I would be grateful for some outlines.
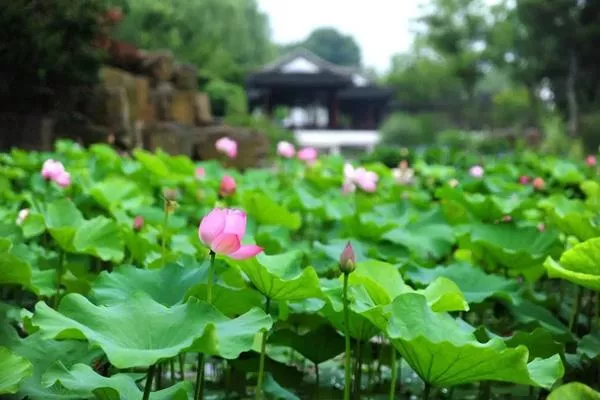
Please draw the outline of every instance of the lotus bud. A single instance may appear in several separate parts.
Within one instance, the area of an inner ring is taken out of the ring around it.
[[[452,180],[448,181],[449,186],[453,188],[457,187],[459,185],[459,181],[456,179],[450,179]]]
[[[587,166],[592,167],[596,166],[597,164],[597,158],[593,155],[588,155],[585,160]]]
[[[354,251],[350,242],[348,241],[344,249],[341,254],[340,259],[340,269],[344,274],[348,274],[354,271],[356,267],[356,262],[355,255]]]
[[[144,224],[144,218],[141,216],[136,216],[133,222],[133,228],[135,231],[139,231],[143,228]]]
[[[545,186],[545,183],[542,177],[537,177],[533,180],[532,184],[535,190],[543,190]]]
[[[530,183],[530,177],[525,175],[523,175],[519,177],[519,183],[523,185],[526,185]]]
[[[236,188],[237,186],[234,178],[226,175],[222,179],[220,183],[219,194],[223,197],[227,197],[231,196],[236,193]]]

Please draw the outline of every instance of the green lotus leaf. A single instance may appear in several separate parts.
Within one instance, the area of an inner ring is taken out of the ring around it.
[[[449,253],[455,241],[454,232],[451,226],[446,223],[438,210],[435,210],[428,214],[424,215],[416,221],[405,226],[396,228],[384,234],[383,239],[405,247],[422,259],[439,259]]]
[[[539,232],[536,227],[517,227],[504,224],[497,225],[471,224],[469,228],[469,237],[471,250],[477,259],[484,260],[511,269],[525,269],[540,265],[547,256],[559,250],[558,234],[552,231]]]
[[[248,287],[235,287],[224,283],[213,284],[212,289],[212,300],[211,304],[222,313],[230,317],[238,316],[247,312],[256,307],[263,307],[264,301],[264,296],[257,291]],[[193,296],[200,299],[206,299],[207,293],[207,284],[199,284],[194,286],[186,293],[186,297]]]
[[[276,202],[270,197],[261,192],[245,192],[243,198],[244,209],[261,225],[275,225],[282,226],[291,230],[297,230],[301,225],[301,218],[299,214],[290,212],[287,208]]]
[[[550,310],[527,299],[517,296],[512,296],[504,301],[504,303],[513,315],[515,320],[523,324],[531,324],[536,326],[540,326],[560,338],[564,341],[571,341],[573,337],[569,330]]]
[[[140,187],[132,180],[116,176],[104,180],[97,183],[89,190],[89,194],[102,206],[108,210],[115,208],[121,208],[127,210],[135,210],[144,205],[150,205],[152,202],[152,198],[144,195]]]
[[[263,390],[270,395],[273,399],[280,400],[300,400],[300,398],[293,393],[288,390],[284,388],[273,378],[272,374],[267,373],[263,384]]]
[[[558,228],[563,234],[576,236],[579,240],[586,240],[595,237],[600,236],[600,222],[594,220],[596,215],[586,207],[584,203],[579,200],[575,200],[569,199],[563,195],[554,195],[539,201],[539,206],[545,210],[552,224]]]
[[[311,266],[301,270],[299,261],[302,253],[298,251],[293,251],[281,254],[269,256],[262,253],[255,257],[244,260],[227,260],[230,264],[239,268],[244,272],[255,287],[265,296],[273,300],[280,301],[286,300],[289,301],[302,300],[313,297],[316,298],[322,297],[322,293],[320,287],[319,279],[315,271]]]
[[[571,162],[563,160],[556,160],[553,165],[546,169],[550,171],[552,175],[552,177],[561,183],[566,184],[571,184],[578,183],[582,182],[585,178],[583,174],[575,164]]]
[[[433,311],[439,312],[448,311],[469,311],[469,305],[460,289],[455,282],[444,277],[439,277],[424,289],[417,292],[422,293],[426,298]]]
[[[143,166],[147,173],[154,175],[160,178],[167,178],[172,177],[171,172],[168,167],[162,159],[156,155],[150,153],[141,149],[135,149],[133,153],[136,160]]]
[[[474,267],[467,263],[456,263],[446,266],[440,266],[430,269],[411,266],[407,266],[405,276],[412,281],[421,284],[429,284],[439,277],[444,277],[453,281],[460,289],[468,303],[480,303],[489,298],[495,296],[506,297],[517,293],[519,289],[517,282],[497,275],[487,274],[480,268]]]
[[[600,400],[600,393],[595,391],[591,388],[583,383],[577,382],[572,382],[561,386],[556,389],[548,396],[547,400]]]
[[[206,279],[206,268],[188,268],[175,264],[168,264],[162,268],[149,270],[136,268],[132,266],[121,266],[111,272],[103,271],[94,283],[90,295],[91,300],[97,304],[115,304],[123,302],[137,292],[145,292],[156,302],[169,307],[185,301],[188,290],[202,281]],[[204,297],[196,296],[201,299]]]
[[[12,284],[21,285],[25,287],[31,287],[32,269],[29,263],[24,260],[13,253],[12,244],[10,240],[4,238],[0,238],[0,285],[5,284]]]
[[[597,181],[591,180],[587,180],[580,184],[581,190],[586,194],[586,199],[585,203],[587,207],[591,210],[596,212],[600,211],[600,185]]]
[[[537,328],[531,332],[525,332],[521,331],[517,332],[511,337],[505,341],[508,347],[517,347],[524,344],[529,350],[529,361],[530,361],[536,358],[548,358],[556,354],[564,354],[564,344],[557,341],[551,333],[545,329],[541,328]]]
[[[461,190],[449,187],[443,187],[436,190],[436,196],[444,200],[443,206],[449,210],[445,205],[458,205],[473,217],[471,219],[483,221],[494,221],[499,219],[506,215],[513,215],[528,203],[527,199],[522,196],[514,194],[508,197],[501,197],[492,195],[488,196],[478,193],[467,193]]]
[[[47,205],[45,216],[46,225],[53,239],[66,251],[74,252],[75,248],[73,244],[73,240],[78,228],[85,222],[83,215],[71,200],[64,198],[52,202]]]
[[[112,398],[103,393],[111,394],[116,392],[118,399],[127,400],[137,400],[142,398],[142,393],[135,381],[131,376],[124,374],[117,374],[110,377],[105,377],[100,375],[87,365],[83,364],[76,364],[69,369],[59,362],[55,362],[42,377],[42,385],[49,387],[59,384],[68,390],[82,398],[104,400],[109,400]],[[151,392],[150,399],[157,400],[186,400],[189,398],[188,393],[192,393],[192,386],[190,382],[180,382],[175,385],[159,391]]]
[[[117,262],[122,260],[124,256],[124,241],[119,228],[115,221],[102,216],[83,222],[78,228],[73,238],[73,246],[77,252],[96,256],[105,261],[112,261]]]
[[[547,388],[551,387],[564,373],[564,368],[558,355],[545,359],[538,358],[530,362],[527,347],[508,348],[502,339],[494,338],[486,343],[480,343],[472,333],[461,328],[457,322],[447,314],[432,311],[423,295],[414,292],[398,295],[392,304],[392,314],[386,331],[394,345],[410,365],[424,381],[436,386],[451,386],[485,380],[510,382]]]
[[[586,355],[589,359],[594,359],[600,355],[600,332],[596,331],[592,331],[590,334],[586,335],[579,341],[578,346],[578,351]]]
[[[43,215],[31,210],[29,214],[23,223],[21,227],[23,231],[23,236],[27,239],[35,237],[40,235],[46,230],[46,226],[45,221]]]
[[[163,359],[169,359],[185,351],[202,351],[212,355],[219,355],[225,358],[234,358],[242,352],[251,349],[254,335],[263,329],[269,329],[272,323],[270,317],[260,310],[255,309],[231,321],[209,304],[192,298],[186,303],[168,308],[155,301],[147,294],[139,292],[131,296],[127,302],[106,306],[96,306],[80,294],[70,294],[64,297],[57,312],[42,302],[38,303],[32,321],[34,325],[38,326],[44,338],[88,340],[92,345],[102,348],[111,363],[118,368],[145,367],[152,365]]]
[[[21,382],[33,373],[33,369],[32,365],[29,361],[22,357],[13,353],[8,349],[4,347],[0,347],[0,394],[15,393],[18,389]]]
[[[319,364],[332,358],[344,352],[344,338],[338,334],[336,330],[329,325],[325,324],[306,333],[300,334],[288,329],[283,329],[275,331],[269,338],[268,343],[275,345],[282,345],[290,347],[296,350],[303,356],[315,364]]]
[[[376,305],[382,305],[389,304],[398,294],[413,290],[405,284],[395,265],[375,260],[367,260],[357,263],[355,271],[349,275],[349,285],[355,285],[360,284],[364,285],[369,295]]]
[[[560,262],[556,262],[553,258],[549,257],[544,264],[550,278],[560,278],[597,291],[600,290],[600,237],[597,237],[578,244],[563,253],[560,258]]]
[[[64,364],[67,368],[77,363],[89,363],[98,357],[102,353],[96,350],[90,350],[86,343],[75,341],[63,341],[47,340],[41,337],[40,333],[35,333],[24,339],[19,339],[11,347],[12,351],[16,354],[28,360],[33,365],[32,375],[24,380],[21,384],[18,392],[19,398],[27,398],[33,400],[60,400],[67,399],[78,400],[82,397],[58,385],[47,387],[42,384],[42,376],[55,362],[59,361]]]

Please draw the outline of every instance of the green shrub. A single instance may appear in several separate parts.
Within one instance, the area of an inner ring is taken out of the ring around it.
[[[240,86],[218,79],[212,79],[205,85],[203,89],[210,98],[213,115],[222,117],[227,116],[234,116],[245,115],[247,112],[247,103],[245,90]]]
[[[590,153],[596,153],[600,151],[600,112],[594,112],[592,113],[585,114],[580,117],[580,134],[585,150]]]
[[[412,115],[403,113],[394,113],[385,121],[381,129],[382,137],[384,143],[388,144],[411,147],[420,145],[429,144],[432,142],[431,132],[425,132],[422,121],[418,118]]]

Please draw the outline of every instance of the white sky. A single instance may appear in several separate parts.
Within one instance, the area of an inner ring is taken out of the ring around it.
[[[410,21],[419,16],[419,5],[423,0],[258,0],[259,7],[269,15],[272,33],[272,38],[276,43],[285,44],[305,39],[316,27],[331,26],[346,34],[352,35],[361,47],[364,65],[375,67],[380,73],[385,71],[389,68],[390,59],[393,54],[408,50],[412,43],[414,36],[411,32],[414,25]]]

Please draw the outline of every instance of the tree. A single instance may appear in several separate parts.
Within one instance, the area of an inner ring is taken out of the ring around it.
[[[241,85],[249,69],[262,65],[272,58],[273,53],[267,16],[260,12],[255,0],[172,0],[167,2],[159,0],[136,0],[129,3],[128,12],[116,35],[123,40],[131,42],[144,49],[156,49],[167,48],[173,51],[178,59],[191,63],[199,67],[201,73],[209,77],[219,78]]]
[[[102,0],[91,0],[84,2],[65,0],[43,1],[13,0],[4,4],[0,16],[1,33],[0,38],[0,97],[4,108],[19,111],[29,110],[46,111],[63,107],[74,98],[71,89],[95,83],[102,58],[101,52],[92,45],[100,29],[99,20],[105,9]]]
[[[343,34],[334,28],[326,27],[315,29],[304,41],[281,47],[282,52],[287,52],[299,47],[303,47],[331,63],[343,66],[360,66],[362,61],[361,49],[352,36]]]

